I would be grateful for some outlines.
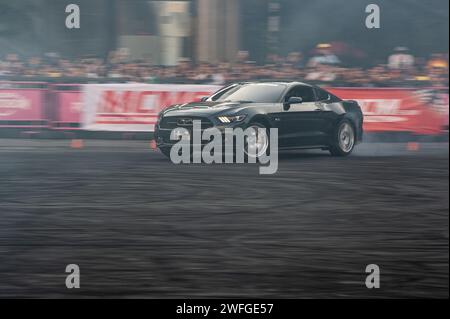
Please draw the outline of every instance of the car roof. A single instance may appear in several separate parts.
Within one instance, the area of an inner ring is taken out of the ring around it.
[[[303,82],[299,82],[295,81],[294,82],[282,81],[254,81],[250,82],[241,82],[237,84],[270,84],[281,85],[285,85],[289,87],[298,86],[296,85],[301,85],[305,86],[314,87],[314,86]]]

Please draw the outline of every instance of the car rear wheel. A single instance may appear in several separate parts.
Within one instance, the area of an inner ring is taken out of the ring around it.
[[[338,125],[333,137],[333,143],[330,149],[330,153],[334,156],[338,156],[342,157],[350,155],[353,151],[356,143],[356,135],[354,127],[352,123],[348,120],[343,120]]]

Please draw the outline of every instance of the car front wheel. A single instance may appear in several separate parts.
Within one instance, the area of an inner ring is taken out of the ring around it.
[[[254,158],[258,158],[265,154],[267,154],[270,149],[270,137],[268,129],[263,125],[259,123],[256,122],[249,124],[248,129],[250,129],[250,135],[245,137],[244,146],[244,152],[247,159],[251,157]]]

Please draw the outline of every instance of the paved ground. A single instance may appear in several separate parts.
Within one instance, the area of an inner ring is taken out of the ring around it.
[[[448,297],[449,191],[449,171],[448,144],[426,144],[417,152],[407,152],[404,144],[364,144],[353,157],[345,159],[330,158],[325,152],[282,155],[278,174],[271,176],[260,176],[256,165],[173,165],[157,153],[151,152],[146,142],[87,141],[85,150],[70,150],[67,141],[46,141],[0,140],[0,297],[290,297]],[[65,290],[65,265],[73,263],[81,267],[81,290]],[[365,265],[376,263],[381,267],[381,290],[365,289]]]

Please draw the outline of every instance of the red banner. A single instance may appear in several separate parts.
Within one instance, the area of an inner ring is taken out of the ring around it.
[[[76,125],[88,120],[91,128],[102,130],[152,130],[158,112],[169,105],[189,102],[210,94],[220,88],[212,86],[182,85],[148,85],[115,84],[111,85],[85,85],[85,97],[81,91],[81,87],[74,85],[58,85],[51,91],[53,98],[51,103],[44,103],[47,90],[43,88],[0,88],[0,124],[13,121],[28,122],[34,122],[51,120],[45,114],[52,115],[51,119],[59,128]],[[449,102],[448,88],[428,90],[377,88],[333,88],[329,91],[345,100],[357,100],[362,107],[365,118],[364,128],[366,132],[412,132],[418,134],[438,134],[442,132],[443,127],[448,126]],[[44,106],[48,107],[48,111],[44,111]]]
[[[201,97],[208,96],[220,88],[215,86],[189,85],[134,84],[100,84],[96,85],[88,85],[84,86],[84,100],[86,104],[83,109],[83,128],[87,130],[100,131],[153,131],[157,118],[159,112],[169,106],[176,104],[181,104],[196,101],[200,101]]]
[[[81,123],[81,118],[83,107],[82,100],[82,96],[81,92],[73,91],[60,91],[56,93],[58,96],[57,101],[58,99],[58,105],[57,120],[60,124],[67,123]]]
[[[369,89],[347,88],[337,88],[328,90],[342,99],[351,100],[356,100],[362,108],[365,117],[364,132],[384,132],[388,131],[393,132],[413,132],[419,134],[439,134],[448,122],[448,88],[446,93],[433,90],[420,90],[420,91],[404,89]]]
[[[46,119],[43,100],[45,96],[45,90],[39,89],[0,89],[0,122],[5,121],[10,121],[32,122],[45,121]]]

